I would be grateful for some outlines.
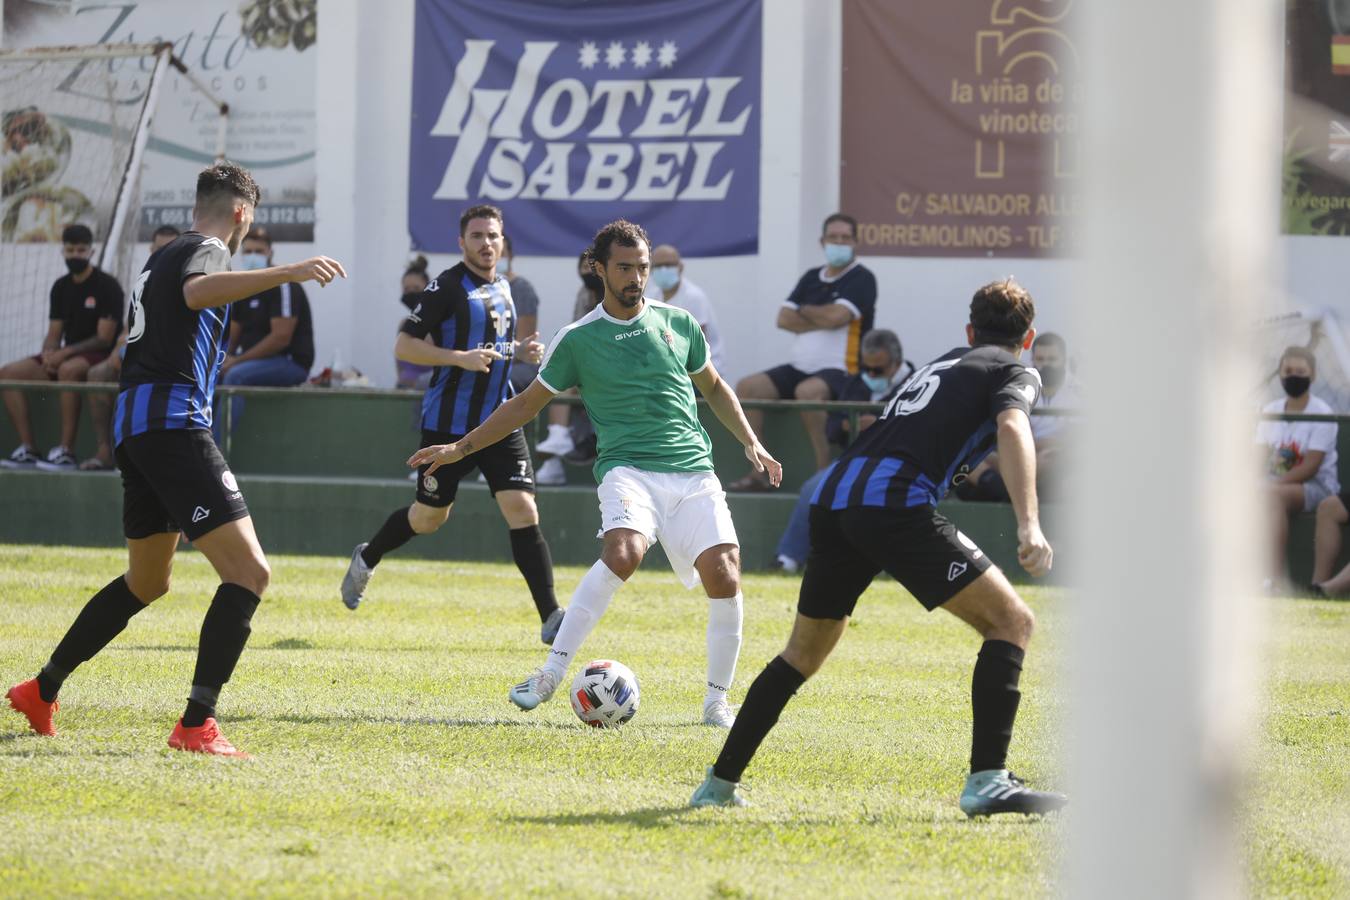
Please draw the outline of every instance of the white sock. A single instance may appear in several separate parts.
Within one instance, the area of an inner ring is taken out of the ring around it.
[[[561,436],[570,439],[570,431],[569,426],[560,424],[548,424],[548,438],[551,439],[557,436]]]
[[[581,646],[605,612],[618,588],[624,583],[602,560],[598,560],[583,577],[576,589],[566,610],[562,625],[550,649],[545,668],[555,674],[561,683]]]
[[[742,595],[738,592],[733,598],[709,599],[709,616],[707,628],[707,690],[704,704],[719,700],[725,700],[733,680],[742,639],[743,603]]]

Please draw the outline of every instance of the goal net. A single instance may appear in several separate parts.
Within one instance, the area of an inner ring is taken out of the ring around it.
[[[1279,379],[1279,361],[1286,348],[1299,347],[1311,350],[1317,359],[1317,370],[1311,392],[1327,402],[1336,413],[1350,413],[1350,348],[1344,327],[1331,309],[1305,308],[1270,316],[1258,321],[1255,330],[1255,346],[1260,367],[1261,379],[1255,398],[1262,404],[1284,396]]]
[[[94,232],[95,264],[116,277],[125,289],[133,282],[133,267],[144,261],[135,255],[139,207],[139,181],[158,97],[167,78],[181,77],[201,89],[181,63],[172,58],[169,44],[107,44],[84,47],[40,48],[0,52],[0,362],[37,352],[47,329],[50,285],[66,272],[61,251],[61,232],[67,224],[81,223]],[[213,100],[204,106],[223,118],[223,107]]]

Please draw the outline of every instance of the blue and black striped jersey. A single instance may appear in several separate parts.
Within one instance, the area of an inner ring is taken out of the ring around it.
[[[128,320],[128,339],[113,422],[115,443],[149,431],[176,429],[207,429],[211,428],[213,395],[227,337],[229,306],[194,311],[187,306],[182,287],[189,276],[230,270],[230,252],[219,239],[188,231],[150,256],[133,289]]]
[[[989,345],[957,348],[918,370],[887,404],[880,418],[833,464],[819,484],[811,502],[834,510],[862,506],[906,508],[936,505],[955,482],[961,479],[994,449],[998,415],[1008,409],[1020,409],[1029,415],[1040,393],[1040,375],[1004,349]]]
[[[480,278],[461,261],[429,283],[400,330],[418,339],[430,334],[437,347],[459,350],[494,349],[504,358],[493,361],[487,373],[472,372],[457,366],[436,367],[423,399],[422,429],[462,436],[476,427],[513,394],[508,375],[514,353],[515,309],[507,279],[499,274],[493,281]]]

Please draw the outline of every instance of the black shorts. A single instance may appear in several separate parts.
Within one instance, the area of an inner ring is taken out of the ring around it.
[[[800,370],[789,364],[784,364],[765,371],[764,373],[773,383],[780,399],[794,399],[797,386],[807,378],[816,377],[824,381],[830,390],[830,400],[839,400],[845,385],[851,377],[844,369],[824,369],[809,373]]]
[[[493,497],[498,491],[512,490],[535,491],[534,472],[525,438],[521,430],[517,430],[500,442],[473,453],[453,464],[440,467],[430,477],[425,474],[427,466],[420,466],[416,500],[423,505],[440,508],[448,506],[454,502],[460,480],[477,468],[484,474]],[[462,437],[441,432],[423,430],[421,447],[450,443]]]
[[[123,519],[125,536],[129,539],[140,539],[158,534],[182,531],[192,542],[223,524],[246,517],[248,510],[239,487],[208,430],[153,431],[127,438],[116,448],[115,459],[121,472],[124,491]]]
[[[798,612],[811,618],[838,619],[851,615],[859,597],[882,570],[890,574],[930,611],[942,605],[992,566],[988,558],[947,519],[930,506],[902,509],[864,507],[836,510],[814,505],[810,511],[810,548],[799,595]]]

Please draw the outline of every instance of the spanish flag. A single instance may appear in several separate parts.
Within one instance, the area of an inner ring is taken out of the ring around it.
[[[1350,36],[1342,35],[1336,35],[1331,37],[1331,61],[1333,74],[1340,75],[1350,75]]]

